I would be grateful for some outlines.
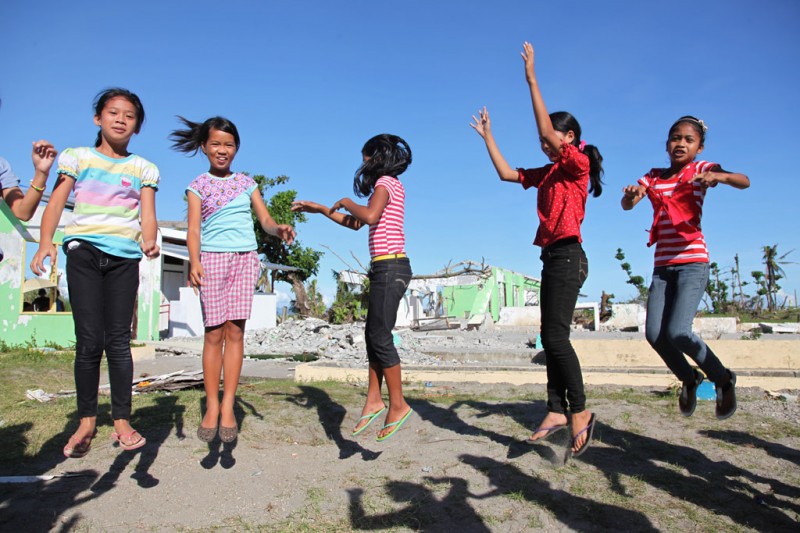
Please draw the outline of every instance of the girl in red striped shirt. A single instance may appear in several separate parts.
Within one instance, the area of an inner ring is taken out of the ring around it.
[[[646,195],[653,205],[654,215],[648,246],[656,244],[653,280],[649,289],[645,334],[648,341],[682,384],[679,400],[679,410],[685,416],[692,416],[696,406],[696,392],[705,377],[688,363],[684,354],[692,358],[716,385],[716,415],[719,420],[732,416],[736,409],[735,385],[737,376],[724,366],[705,342],[692,332],[692,322],[708,282],[709,264],[708,253],[700,224],[704,199],[707,188],[722,183],[741,189],[749,187],[750,181],[746,175],[724,171],[719,164],[694,160],[703,150],[707,128],[703,121],[691,116],[684,116],[677,120],[670,129],[666,145],[671,167],[652,169],[634,185],[625,186],[621,202],[623,209],[630,210]]]
[[[349,198],[340,199],[330,208],[310,201],[296,201],[291,208],[295,211],[323,214],[338,224],[354,230],[369,224],[369,247],[371,259],[369,274],[369,299],[365,333],[369,366],[368,394],[361,415],[352,433],[353,437],[360,434],[386,410],[385,422],[377,437],[378,441],[386,440],[398,430],[413,412],[403,396],[400,360],[393,342],[392,330],[396,321],[398,307],[412,276],[410,264],[405,252],[404,221],[404,187],[397,177],[405,171],[412,160],[410,147],[401,137],[383,133],[368,140],[362,150],[363,163],[355,173],[354,192],[359,197],[369,196],[367,206],[357,204]],[[389,395],[388,412],[380,391],[385,378]],[[349,214],[339,213],[344,208]]]
[[[484,107],[471,125],[484,140],[491,159],[501,180],[521,184],[525,189],[537,187],[537,209],[540,223],[534,244],[542,247],[541,258],[543,264],[540,297],[542,342],[546,353],[548,413],[527,441],[532,443],[570,426],[572,435],[572,453],[578,456],[590,446],[597,416],[586,409],[584,387],[579,359],[570,341],[571,322],[580,289],[588,275],[588,262],[582,247],[581,229],[588,192],[598,197],[602,190],[602,158],[597,147],[581,142],[581,127],[571,114],[564,112],[548,113],[540,92],[534,69],[534,51],[532,45],[526,42],[522,54],[542,150],[552,163],[543,167],[531,169],[514,169],[505,161],[493,138],[488,112]]]

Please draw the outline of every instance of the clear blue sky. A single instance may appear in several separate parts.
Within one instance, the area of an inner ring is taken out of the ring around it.
[[[300,198],[329,204],[352,193],[352,177],[365,139],[385,131],[405,137],[414,152],[414,163],[401,178],[407,188],[407,246],[415,273],[431,273],[452,262],[472,258],[539,277],[539,250],[531,245],[537,227],[535,191],[499,181],[480,138],[468,125],[472,114],[486,104],[499,146],[512,166],[536,167],[548,163],[539,146],[519,52],[525,39],[535,44],[538,76],[549,111],[568,110],[580,120],[586,141],[597,145],[605,157],[605,193],[589,201],[583,232],[591,273],[582,293],[597,301],[603,289],[623,300],[635,294],[613,255],[622,246],[635,272],[650,279],[653,252],[645,244],[652,213],[648,201],[627,213],[618,206],[622,189],[652,167],[668,163],[664,145],[669,125],[683,113],[702,117],[710,127],[703,157],[750,176],[753,185],[745,192],[722,186],[708,193],[703,224],[713,261],[727,268],[738,252],[744,275],[761,268],[761,246],[777,243],[782,254],[798,247],[798,178],[793,170],[799,149],[800,3],[795,0],[663,2],[418,1],[244,1],[28,2],[13,0],[0,2],[0,66],[0,150],[27,184],[31,175],[30,142],[45,137],[60,149],[93,143],[92,98],[101,89],[118,84],[141,95],[148,119],[129,149],[157,163],[163,176],[156,203],[160,220],[184,218],[183,190],[190,180],[208,167],[204,157],[189,158],[170,150],[167,138],[180,114],[196,121],[220,114],[236,122],[243,140],[234,168],[269,176],[288,175]],[[314,217],[296,229],[302,244],[320,249],[326,244],[348,260],[352,251],[367,262],[367,231],[354,232]],[[331,270],[345,266],[327,250],[318,275],[325,294],[334,294]],[[800,265],[786,265],[783,286],[791,295],[800,285]],[[800,263],[800,249],[786,258]]]

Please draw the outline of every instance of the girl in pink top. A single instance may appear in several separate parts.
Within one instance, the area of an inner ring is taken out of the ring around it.
[[[700,224],[706,190],[722,182],[742,190],[749,187],[750,181],[745,175],[724,171],[719,164],[694,160],[703,150],[707,128],[703,121],[691,116],[683,116],[670,127],[666,147],[670,160],[670,168],[653,168],[635,185],[625,186],[621,202],[623,209],[630,210],[646,195],[653,205],[654,215],[648,246],[656,244],[655,267],[648,297],[645,334],[648,341],[683,385],[679,397],[679,411],[685,416],[692,416],[696,406],[696,392],[705,377],[688,363],[684,354],[692,358],[716,385],[716,417],[722,420],[733,415],[736,409],[735,383],[736,375],[725,367],[705,342],[692,332],[692,322],[708,282],[708,253]]]
[[[596,197],[602,192],[602,158],[597,148],[581,141],[581,129],[576,119],[567,112],[548,113],[540,92],[534,69],[534,51],[532,45],[526,42],[522,54],[542,150],[552,163],[543,167],[527,170],[511,168],[498,149],[492,134],[488,111],[484,107],[471,125],[484,140],[494,166],[501,180],[522,184],[525,189],[538,188],[537,209],[540,222],[534,244],[542,247],[541,259],[543,264],[540,296],[542,341],[546,354],[547,375],[548,413],[527,441],[531,444],[571,425],[572,453],[578,456],[590,446],[597,417],[585,408],[585,395],[580,362],[570,340],[571,322],[580,289],[588,275],[588,263],[581,245],[580,227],[584,219],[586,198],[590,192]]]
[[[388,134],[382,134],[369,139],[362,149],[363,163],[356,172],[354,183],[355,195],[362,197],[369,196],[367,206],[357,204],[349,198],[342,198],[330,208],[310,201],[295,201],[293,211],[324,214],[334,222],[354,230],[369,224],[369,245],[371,260],[369,275],[369,300],[365,334],[369,367],[368,393],[361,415],[353,431],[353,436],[360,434],[387,409],[381,394],[382,383],[385,378],[389,394],[389,405],[384,424],[377,437],[378,441],[386,440],[398,430],[413,412],[403,396],[400,360],[393,342],[392,330],[396,321],[398,307],[412,276],[410,264],[405,252],[404,221],[404,188],[398,177],[406,170],[412,160],[410,147],[401,137]],[[339,213],[340,208],[347,210],[350,214]]]

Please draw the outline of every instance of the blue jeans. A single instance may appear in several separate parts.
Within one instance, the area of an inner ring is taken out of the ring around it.
[[[647,340],[678,379],[685,382],[691,382],[695,379],[694,370],[687,360],[684,353],[693,359],[711,381],[721,383],[727,380],[727,370],[705,342],[692,332],[692,323],[708,283],[709,263],[689,263],[654,268],[652,284],[649,289],[645,334]]]
[[[396,322],[398,307],[412,276],[409,258],[397,258],[378,261],[371,264],[368,276],[370,282],[368,308],[365,331],[367,354],[370,364],[377,364],[382,368],[388,368],[401,364],[393,339],[392,330]]]
[[[578,357],[570,341],[571,324],[579,292],[588,275],[588,261],[580,243],[575,239],[564,239],[542,249],[541,258],[543,264],[540,297],[542,318],[541,333],[542,343],[546,354],[548,411],[562,413],[570,411],[576,414],[585,410],[585,395],[581,369]]]
[[[106,254],[86,241],[72,240],[65,246],[67,261],[66,270],[76,338],[76,354],[74,368],[77,398],[78,414],[80,418],[97,416],[98,392],[101,359],[105,351],[108,364],[113,419],[130,419],[133,371],[133,365],[130,345],[132,320],[139,282],[139,259],[122,258]]]

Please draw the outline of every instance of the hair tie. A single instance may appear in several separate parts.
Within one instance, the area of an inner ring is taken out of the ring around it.
[[[581,140],[583,141],[580,141],[578,148],[580,152],[583,152],[585,147],[587,143],[586,142],[586,141]]]

